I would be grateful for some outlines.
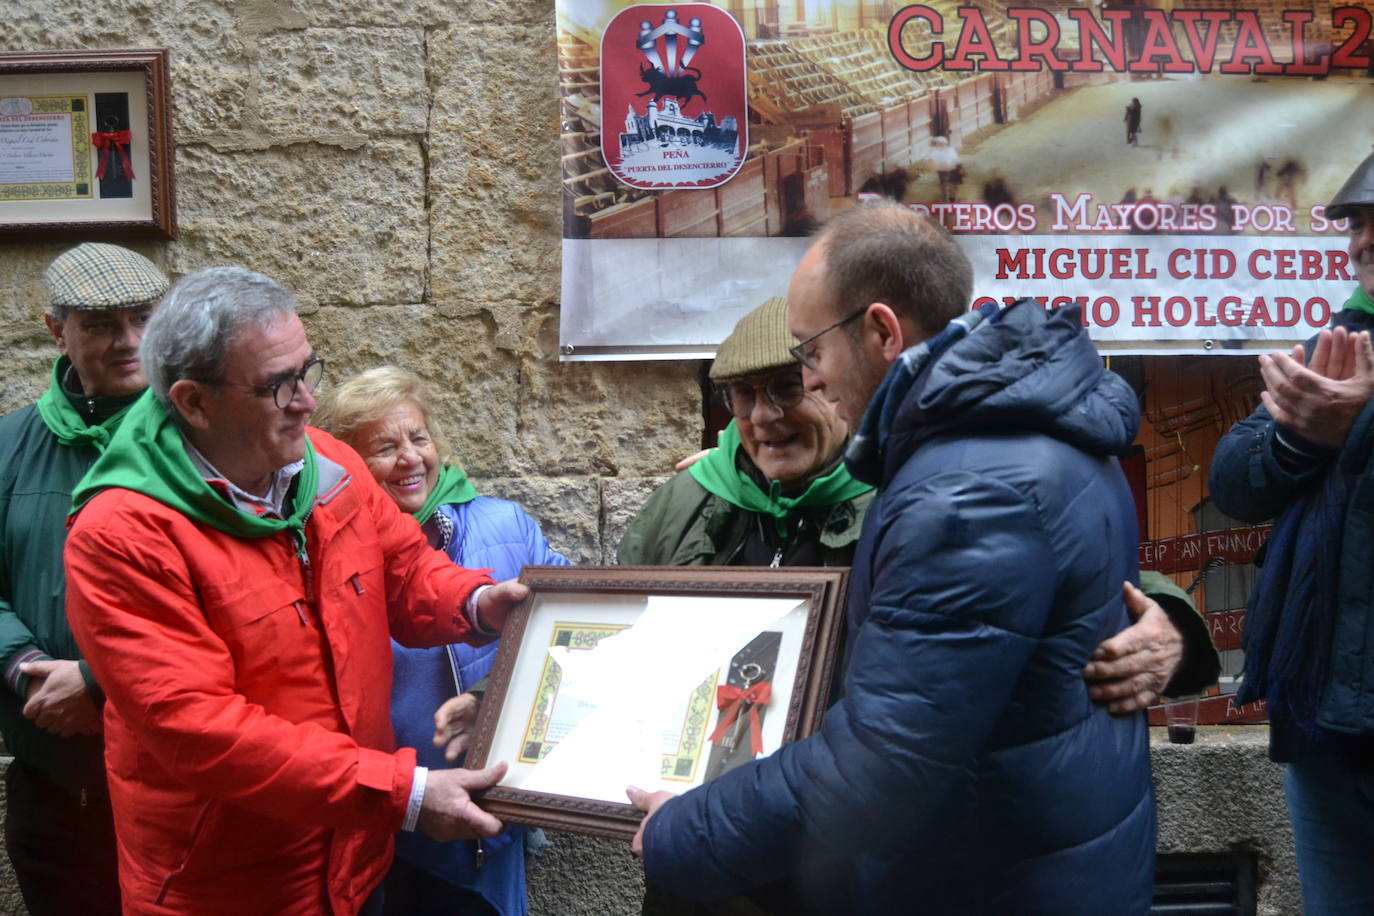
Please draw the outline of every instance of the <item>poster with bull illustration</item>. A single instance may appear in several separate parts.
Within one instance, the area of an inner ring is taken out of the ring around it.
[[[741,168],[748,145],[744,38],[738,23],[725,11],[705,3],[642,4],[624,9],[611,20],[601,36],[600,85],[604,124],[600,146],[607,168],[618,181],[636,189],[711,188],[730,180]]]

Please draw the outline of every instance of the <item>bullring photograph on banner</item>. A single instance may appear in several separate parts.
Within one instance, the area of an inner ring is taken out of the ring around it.
[[[867,195],[889,196],[928,212],[955,234],[974,265],[979,301],[1037,297],[1053,308],[1077,302],[1096,344],[1111,351],[1219,353],[1303,340],[1340,308],[1353,275],[1345,259],[1344,222],[1326,218],[1324,205],[1372,144],[1366,125],[1374,104],[1369,6],[1317,0],[1224,0],[1124,3],[1043,2],[1012,7],[998,2],[903,4],[873,0],[723,0],[716,4],[635,4],[611,0],[558,0],[564,237],[561,345],[564,359],[709,357],[740,315],[783,288],[814,227]],[[734,121],[744,152],[737,174],[714,187],[643,186],[615,160],[622,149],[696,155],[724,136],[725,103],[708,84],[707,56],[734,31],[712,23],[725,15],[744,36],[748,112]],[[634,104],[603,98],[611,54],[636,93],[652,92]],[[677,79],[657,110],[676,108],[684,124],[643,129],[644,104]],[[685,123],[710,113],[717,133]],[[643,52],[634,41],[647,23]],[[678,37],[670,64],[667,36]]]

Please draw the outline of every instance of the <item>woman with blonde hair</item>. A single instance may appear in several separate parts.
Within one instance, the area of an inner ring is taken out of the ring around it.
[[[537,524],[515,502],[481,497],[453,461],[447,441],[432,422],[427,394],[415,373],[385,365],[356,376],[339,386],[317,412],[314,422],[358,451],[385,492],[419,521],[432,546],[444,551],[455,563],[474,569],[489,568],[498,581],[517,576],[525,564],[568,564],[565,558],[552,550]],[[386,914],[526,914],[523,828],[510,827],[493,839],[439,844],[416,832],[397,834],[396,860],[383,885]],[[498,642],[480,647],[458,644],[432,649],[408,649],[392,641],[394,670],[391,714],[398,744],[417,748],[417,764],[429,767],[452,766],[461,750],[461,742],[440,749],[433,747],[435,709],[452,697],[469,693],[491,668]]]

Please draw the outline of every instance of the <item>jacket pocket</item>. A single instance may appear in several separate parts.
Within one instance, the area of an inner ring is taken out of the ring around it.
[[[208,799],[202,806],[177,864],[163,876],[153,905],[162,906],[175,879],[183,873],[191,862],[199,844],[201,837],[207,833],[207,825],[213,812],[218,809],[219,803]]]

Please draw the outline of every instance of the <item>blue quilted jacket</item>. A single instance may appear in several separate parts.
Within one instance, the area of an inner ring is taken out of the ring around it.
[[[419,765],[436,768],[452,767],[432,744],[434,712],[443,701],[467,690],[484,677],[493,665],[499,640],[478,648],[461,643],[432,649],[408,649],[392,641],[394,671],[391,713],[398,746],[416,747]],[[488,840],[438,844],[418,831],[397,834],[396,855],[456,886],[480,892],[503,916],[527,913],[524,867],[524,829],[509,826],[502,834]],[[489,568],[497,582],[518,576],[524,565],[550,564],[567,565],[569,560],[552,550],[536,522],[514,502],[480,497],[464,503],[441,505],[438,511],[454,522],[454,539],[448,555],[459,565],[474,569]],[[479,842],[485,863],[478,868],[475,860]]]
[[[1155,815],[1144,716],[1115,718],[1089,701],[1081,669],[1098,643],[1129,625],[1120,583],[1136,579],[1137,530],[1130,492],[1115,459],[1132,441],[1139,421],[1137,402],[1127,383],[1104,369],[1073,308],[1050,314],[1026,301],[1004,311],[936,357],[897,397],[895,421],[881,445],[881,489],[866,518],[852,573],[847,611],[851,651],[842,699],[829,710],[822,731],[665,804],[650,822],[645,841],[647,877],[673,893],[699,898],[727,897],[747,889],[788,911],[959,914],[1143,914],[1149,911],[1155,842]]]
[[[1233,517],[1253,524],[1281,515],[1305,489],[1316,486],[1334,466],[1353,476],[1340,538],[1330,549],[1339,551],[1339,605],[1332,642],[1327,679],[1315,724],[1328,731],[1359,738],[1355,751],[1366,756],[1354,764],[1362,771],[1369,771],[1368,748],[1374,732],[1374,602],[1374,570],[1369,557],[1369,545],[1374,542],[1374,403],[1373,399],[1357,417],[1339,451],[1325,459],[1311,458],[1302,469],[1287,469],[1277,460],[1274,419],[1261,404],[1247,419],[1237,422],[1218,444],[1209,475],[1209,491],[1217,506]],[[1374,331],[1374,315],[1351,309],[1340,311],[1331,324],[1357,331]],[[1290,724],[1276,719],[1270,739],[1302,741]],[[1291,748],[1280,752],[1276,759],[1291,760]],[[1314,350],[1315,336],[1306,343],[1309,355]]]

